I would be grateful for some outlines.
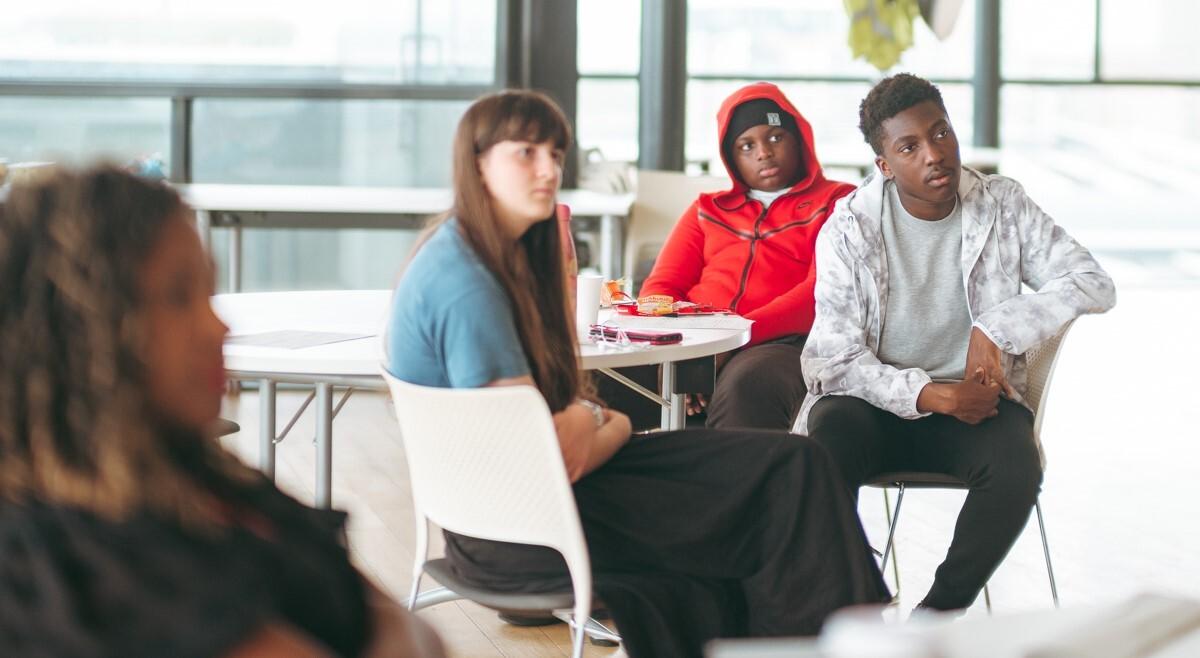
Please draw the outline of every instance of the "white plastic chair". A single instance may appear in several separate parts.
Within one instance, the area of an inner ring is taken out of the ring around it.
[[[408,461],[416,523],[416,545],[412,588],[407,607],[414,610],[463,597],[499,610],[552,610],[573,629],[573,657],[582,656],[584,634],[616,643],[620,637],[591,619],[592,583],[590,560],[571,486],[567,476],[549,409],[540,393],[530,385],[471,389],[432,388],[402,382],[384,371],[383,375],[391,391]],[[563,554],[573,587],[569,592],[529,593],[496,592],[472,586],[457,577],[444,559],[427,561],[429,521],[451,532],[482,539],[546,546]],[[445,587],[419,594],[420,579],[427,572]]]
[[[630,213],[625,242],[625,275],[633,284],[633,294],[637,294],[643,280],[649,273],[658,254],[674,226],[687,208],[704,192],[716,192],[729,189],[732,184],[727,176],[690,176],[682,172],[649,170],[638,170],[635,200]]]
[[[967,489],[967,484],[952,476],[938,473],[908,472],[883,473],[869,480],[866,485],[884,489],[885,510],[889,519],[887,543],[882,554],[881,571],[886,571],[889,556],[894,549],[893,540],[905,491],[910,488]],[[1033,430],[1034,439],[1037,444],[1043,467],[1045,466],[1045,458],[1040,435],[1048,393],[1060,352],[1061,344],[1075,321],[1071,321],[1058,334],[1026,352],[1027,376],[1026,401],[1035,411]],[[1054,606],[1059,608],[1059,600],[1046,533],[1043,513],[1039,498],[1035,504],[1048,578]],[[898,488],[898,494],[894,514],[889,508],[887,488]],[[898,599],[900,587],[898,565],[893,560],[893,567]],[[984,591],[987,610],[991,611],[990,591],[985,583]]]

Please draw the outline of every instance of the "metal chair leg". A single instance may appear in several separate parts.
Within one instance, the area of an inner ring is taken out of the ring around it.
[[[1059,599],[1049,550],[1042,509],[1039,498],[1035,503],[1035,508],[1037,515],[1049,581],[1054,605],[1056,609],[1059,608]]]
[[[906,487],[903,483],[900,483],[898,489],[899,491],[895,511],[889,522],[889,528],[888,537],[883,555],[881,566],[881,571],[886,571],[887,563],[893,547],[894,533],[896,528]],[[899,582],[896,587],[899,589]]]
[[[983,589],[985,600],[986,609],[990,617],[992,613],[992,604],[990,594],[989,586],[986,582]]]
[[[593,645],[606,646],[617,646],[621,641],[621,637],[616,631],[593,618],[589,617],[583,626],[583,632]],[[554,611],[554,616],[567,623],[573,631],[575,627],[573,614],[570,610]]]
[[[462,599],[463,597],[457,593],[445,587],[439,587],[421,593],[411,600],[407,607],[414,612],[429,607],[443,603]]]
[[[584,641],[586,634],[583,627],[586,625],[586,619],[583,624],[570,624],[572,639],[572,658],[583,658]]]
[[[898,562],[898,555],[892,559],[893,574],[895,586],[895,592],[893,596],[893,602],[898,603],[901,586],[899,575]],[[888,488],[885,487],[881,489],[884,501],[886,518],[888,519],[889,527],[889,534],[890,536],[892,525],[892,513]],[[882,558],[883,554],[872,548],[872,550]],[[881,574],[885,573],[884,568],[881,567]],[[896,550],[893,545],[892,550]]]

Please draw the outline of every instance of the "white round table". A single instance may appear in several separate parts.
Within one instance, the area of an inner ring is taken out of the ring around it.
[[[224,346],[225,365],[231,380],[258,380],[260,413],[260,469],[273,479],[275,463],[275,444],[287,434],[311,401],[316,400],[316,505],[329,508],[331,500],[332,452],[332,422],[354,389],[387,390],[379,371],[384,358],[382,339],[392,292],[388,290],[345,290],[220,294],[213,297],[214,308],[230,328],[231,341]],[[722,353],[746,345],[750,336],[749,322],[720,328],[673,327],[672,318],[657,319],[656,328],[679,330],[685,339],[680,343],[633,350],[616,350],[589,344],[580,345],[581,368],[600,370],[663,405],[663,427],[674,430],[684,426],[682,394],[674,392],[675,362]],[[314,391],[277,438],[275,396],[277,383],[313,385]],[[644,389],[612,370],[619,367],[662,364],[662,387],[657,393]],[[319,341],[340,338],[344,340],[302,347],[286,347],[270,345],[266,338]],[[344,387],[345,394],[335,407],[333,396],[335,387]],[[605,311],[601,319],[610,319],[612,313]]]

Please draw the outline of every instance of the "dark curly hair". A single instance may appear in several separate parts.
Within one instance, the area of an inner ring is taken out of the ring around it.
[[[143,347],[149,338],[143,325],[140,298],[140,269],[168,223],[189,217],[178,194],[164,184],[141,179],[113,166],[99,166],[83,171],[56,168],[12,187],[0,207],[0,505],[32,500],[84,509],[108,517],[123,518],[140,511],[157,511],[185,522],[205,523],[200,507],[214,482],[247,482],[250,472],[213,440],[157,425],[148,400]]]
[[[882,155],[882,123],[887,120],[912,107],[927,101],[933,101],[945,112],[945,106],[941,94],[937,87],[927,80],[908,73],[901,73],[883,79],[875,85],[861,103],[859,110],[859,128],[865,140],[872,148],[876,155]]]

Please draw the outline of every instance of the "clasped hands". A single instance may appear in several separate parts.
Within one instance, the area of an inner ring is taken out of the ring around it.
[[[1007,380],[1002,363],[1002,351],[977,327],[972,327],[968,348],[963,381],[953,383],[930,383],[923,388],[917,399],[917,410],[926,413],[939,413],[952,416],[963,422],[974,425],[997,415],[1000,395],[1015,400],[1016,393]]]

